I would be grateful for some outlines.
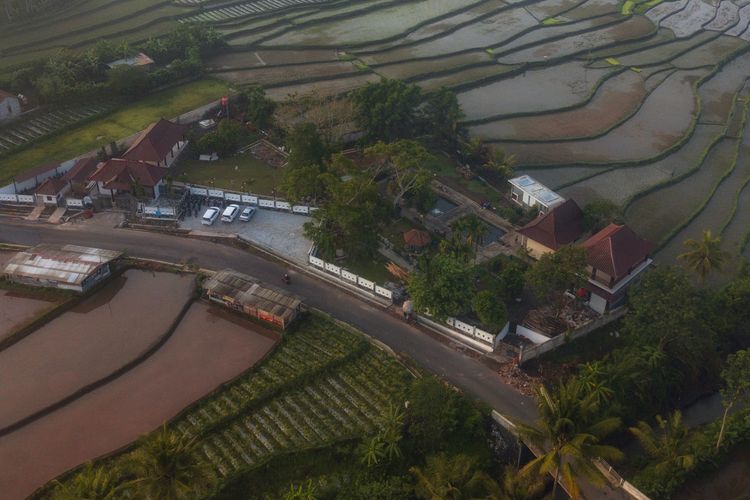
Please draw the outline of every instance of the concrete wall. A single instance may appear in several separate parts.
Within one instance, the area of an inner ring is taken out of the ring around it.
[[[524,236],[524,244],[528,251],[530,256],[535,259],[539,259],[543,254],[548,253],[553,253],[554,250]]]
[[[21,113],[21,107],[18,98],[14,97],[8,97],[0,101],[0,122],[8,121],[19,116]]]

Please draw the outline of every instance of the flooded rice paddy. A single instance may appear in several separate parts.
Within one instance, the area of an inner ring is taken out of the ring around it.
[[[13,500],[25,498],[38,487],[67,470],[96,457],[124,446],[173,417],[185,407],[246,370],[265,356],[280,338],[277,334],[214,306],[203,303],[194,303],[172,335],[155,353],[113,380],[58,409],[0,438],[0,489],[3,499]],[[179,296],[183,283],[169,278],[174,275],[157,275],[159,279],[166,278],[166,285],[137,278],[146,288],[140,288],[141,294],[148,295],[148,288],[169,288]],[[79,339],[73,331],[60,331],[58,337]],[[17,400],[30,400],[17,389],[13,397]],[[53,384],[55,375],[42,373],[48,383]],[[46,390],[40,382],[35,388],[26,386],[26,390]],[[97,334],[106,335],[106,325],[101,324]],[[79,364],[76,369],[88,373],[87,364]],[[139,320],[132,314],[127,317],[131,323]],[[78,347],[88,350],[87,345],[78,343]],[[106,352],[106,346],[99,345],[99,349]],[[95,317],[98,307],[90,311]],[[133,327],[127,332],[138,334]],[[161,303],[162,311],[169,305]],[[78,311],[81,320],[86,316]]]
[[[26,294],[4,290],[0,290],[0,341],[25,324],[56,305],[56,301],[31,297]]]

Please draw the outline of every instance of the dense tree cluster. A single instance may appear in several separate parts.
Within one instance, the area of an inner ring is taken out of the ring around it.
[[[4,87],[36,97],[45,104],[67,104],[73,101],[88,101],[101,97],[139,97],[151,90],[183,78],[193,77],[203,73],[203,57],[223,44],[220,34],[212,28],[201,25],[183,25],[162,38],[153,38],[136,47],[125,43],[116,44],[104,39],[91,49],[80,51],[62,49],[45,59],[38,60],[31,65],[14,71],[7,80],[0,83]],[[147,74],[140,68],[126,66],[110,70],[106,64],[114,60],[131,56],[142,50],[160,66]]]

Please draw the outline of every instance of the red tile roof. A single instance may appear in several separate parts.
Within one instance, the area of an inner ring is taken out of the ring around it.
[[[421,247],[425,246],[429,244],[431,240],[430,234],[428,232],[415,229],[411,229],[403,234],[404,241],[407,245],[417,247]]]
[[[188,125],[177,124],[164,119],[154,123],[144,130],[123,156],[123,158],[157,163],[165,159],[165,158],[177,142],[179,142],[189,129]]]
[[[572,243],[580,237],[583,232],[583,215],[581,210],[574,200],[570,199],[555,207],[546,214],[539,217],[522,228],[518,232],[526,237],[543,245],[548,248],[556,250],[562,246]]]
[[[654,249],[655,245],[641,238],[633,231],[625,225],[610,224],[606,227],[583,243],[583,247],[587,250],[587,261],[589,265],[612,276],[616,282],[629,274],[633,269],[647,258]]]
[[[40,195],[56,196],[66,185],[67,183],[60,178],[49,178],[44,181],[34,192],[35,194]]]
[[[85,157],[76,161],[73,167],[62,176],[62,179],[67,182],[85,182],[96,169],[99,162],[96,157]]]
[[[124,159],[114,158],[100,164],[96,171],[90,176],[90,180],[101,182],[106,189],[115,189],[121,191],[131,191],[133,184],[137,181],[141,186],[151,188],[158,184],[160,180],[164,178],[168,171],[166,168],[156,166],[146,162]]]

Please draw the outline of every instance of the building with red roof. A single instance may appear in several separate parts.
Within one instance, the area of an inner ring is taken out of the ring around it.
[[[601,314],[623,304],[627,289],[653,262],[651,255],[655,247],[652,243],[640,237],[626,225],[610,224],[581,244],[587,250],[588,282],[585,288],[590,307]]]
[[[114,158],[99,164],[96,171],[88,178],[96,183],[100,194],[113,196],[119,193],[127,193],[138,195],[135,191],[139,185],[143,190],[144,194],[159,198],[159,187],[168,173],[168,169],[145,161],[120,158]]]
[[[78,159],[63,175],[56,175],[45,180],[33,191],[37,199],[37,203],[48,205],[58,205],[63,195],[70,191],[74,192],[81,197],[86,195],[86,188],[89,183],[89,177],[96,169],[99,162],[95,157],[86,157]]]
[[[576,202],[570,199],[551,209],[548,213],[541,215],[522,228],[517,232],[521,237],[521,243],[527,250],[530,256],[537,259],[546,253],[555,252],[562,246],[574,243],[583,233],[583,214]]]
[[[130,147],[121,157],[127,159],[148,162],[158,166],[169,167],[185,147],[187,143],[186,134],[190,127],[188,125],[178,124],[165,119],[161,119],[145,129]]]

